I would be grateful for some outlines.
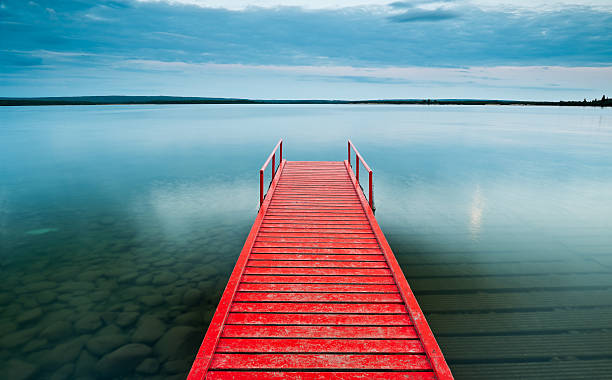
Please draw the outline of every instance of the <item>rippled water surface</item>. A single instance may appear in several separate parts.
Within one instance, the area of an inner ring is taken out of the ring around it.
[[[290,160],[345,160],[347,137],[352,139],[375,172],[375,193],[378,219],[420,303],[457,378],[605,378],[612,370],[612,114],[610,109],[525,107],[177,105],[152,106],[17,107],[0,109],[0,366],[10,378],[183,378],[189,368],[255,216],[258,202],[257,170],[279,137],[285,138],[285,156]]]

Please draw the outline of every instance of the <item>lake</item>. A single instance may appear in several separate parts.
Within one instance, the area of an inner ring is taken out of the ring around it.
[[[374,172],[377,217],[457,379],[549,379],[604,378],[612,371],[612,109],[498,106],[170,105],[166,106],[77,106],[0,108],[0,366],[10,379],[41,378],[185,378],[258,209],[258,170],[278,139],[284,138],[284,156],[290,160],[346,160],[346,139],[351,138]]]

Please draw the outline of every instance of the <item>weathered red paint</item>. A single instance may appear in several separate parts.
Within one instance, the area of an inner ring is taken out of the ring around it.
[[[310,372],[267,372],[269,371],[253,372],[219,371],[211,371],[207,378],[213,380],[226,380],[230,379],[234,380],[247,379],[258,380],[291,379],[310,380],[333,379],[360,380],[431,380],[436,379],[435,375],[431,372],[403,372],[399,371],[393,372],[335,372],[331,371],[327,372],[314,371]]]
[[[348,139],[348,167],[351,168],[351,160],[350,162],[351,154],[351,148],[355,153],[356,158],[355,160],[355,164],[356,180],[359,185],[359,175],[360,161],[368,172],[369,188],[368,199],[368,203],[371,209],[375,210],[374,204],[373,191],[373,172],[367,164],[352,142]],[[358,191],[362,187],[358,186]]]
[[[453,379],[425,319],[373,214],[372,188],[367,201],[348,162],[288,162],[282,159],[282,139],[279,143],[281,162],[264,199],[262,189],[262,204],[191,370],[188,379],[276,379],[280,378],[313,379],[341,378],[355,379]],[[357,160],[371,173],[370,169],[355,149]],[[275,156],[276,147],[259,174]]]
[[[271,177],[273,181],[276,174],[275,166],[276,158],[275,152],[280,146],[279,170],[280,168],[280,164],[283,160],[283,141],[281,138],[274,148],[265,162],[262,166],[259,172],[260,192],[260,208],[263,204],[264,200],[264,173],[266,168],[268,164],[272,161]]]

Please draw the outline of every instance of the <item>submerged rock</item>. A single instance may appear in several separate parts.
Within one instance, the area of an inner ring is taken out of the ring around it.
[[[203,323],[203,316],[198,312],[190,312],[188,313],[182,314],[177,317],[176,316],[175,323],[176,323],[180,325],[187,325],[197,327],[201,326]]]
[[[136,344],[132,343],[121,347],[101,358],[95,365],[95,370],[98,376],[102,378],[110,378],[128,374],[145,358],[150,355],[152,351],[150,347],[143,344]]]
[[[202,339],[202,332],[198,329],[188,326],[176,326],[167,331],[154,346],[155,351],[163,362],[169,359],[180,359],[193,353]]]
[[[3,336],[7,334],[16,330],[17,328],[17,324],[9,320],[2,320],[4,321],[0,321],[0,336]]]
[[[160,365],[157,359],[152,358],[148,358],[144,360],[136,367],[135,371],[138,373],[151,375],[157,373]]]
[[[132,341],[140,343],[153,343],[162,336],[166,329],[165,324],[157,318],[153,317],[145,316],[140,320],[134,333],[132,336]]]
[[[98,356],[102,356],[123,345],[127,343],[128,338],[124,335],[118,334],[114,334],[110,335],[100,335],[92,338],[87,342],[86,346],[89,351],[94,354]]]
[[[13,359],[7,362],[5,367],[2,372],[4,377],[5,375],[7,379],[16,380],[26,380],[32,378],[35,373],[37,372],[38,368],[36,365],[21,360]]]
[[[0,340],[0,347],[10,349],[24,344],[28,341],[38,332],[38,328],[32,328],[20,330],[10,334],[3,336]]]
[[[22,351],[24,353],[28,353],[36,351],[41,349],[47,345],[48,341],[45,339],[34,339],[32,340],[31,340],[23,346]]]
[[[154,285],[164,285],[172,283],[178,279],[177,275],[171,272],[163,272],[154,277],[153,282]]]
[[[102,312],[100,316],[105,324],[109,325],[113,323],[117,317],[118,313],[117,312],[113,312],[110,311],[106,312]]]
[[[75,372],[75,376],[78,377],[89,376],[93,373],[93,369],[97,361],[96,357],[95,357],[86,350],[82,350],[76,364]]]
[[[140,285],[146,285],[150,284],[153,278],[154,277],[150,274],[144,274],[146,275],[139,276],[134,282],[135,284]]]
[[[201,294],[198,290],[194,289],[188,289],[183,296],[183,301],[186,305],[191,306],[193,306],[198,305],[201,299]]]
[[[99,315],[94,313],[91,313],[86,315],[77,321],[74,325],[75,330],[79,333],[93,332],[98,329],[102,326],[102,321]]]
[[[50,378],[50,380],[65,380],[70,379],[75,369],[75,365],[71,363],[68,363],[64,365],[53,374]]]
[[[52,289],[57,287],[57,283],[50,281],[38,281],[36,282],[28,283],[21,287],[16,288],[15,291],[17,293],[23,293],[38,292],[44,290]]]
[[[46,368],[56,368],[68,363],[74,362],[79,355],[85,343],[89,336],[81,336],[68,342],[56,346],[52,349],[40,354],[40,363]]]
[[[135,312],[123,312],[118,315],[116,320],[115,321],[115,322],[118,326],[125,327],[132,325],[138,319],[139,315],[139,313]]]
[[[169,266],[175,263],[175,260],[171,258],[167,258],[169,259],[164,259],[154,262],[153,265],[159,267],[165,266]]]
[[[69,322],[63,321],[55,321],[49,325],[41,331],[40,336],[49,340],[52,341],[68,336],[72,334],[72,326]]]
[[[139,275],[135,272],[131,273],[130,273],[122,275],[118,278],[117,282],[120,283],[128,283],[135,279]]]
[[[154,294],[156,295],[149,295],[141,297],[140,296],[140,300],[144,305],[151,306],[156,306],[161,304],[164,302],[164,298],[160,295],[158,294]]]
[[[3,293],[1,294],[0,295],[0,306],[5,305],[12,301],[15,298],[7,293]]]
[[[47,290],[48,291],[43,291],[39,293],[36,295],[36,299],[40,304],[45,305],[50,303],[57,299],[57,294],[51,291]]]
[[[27,311],[18,316],[16,320],[19,324],[23,324],[29,322],[35,321],[41,317],[43,313],[41,308],[35,308]]]
[[[21,302],[21,303],[25,309],[33,309],[39,306],[39,305],[36,299],[32,297],[28,297],[26,298],[22,297]]]
[[[184,360],[172,360],[166,362],[163,367],[164,371],[169,374],[185,373],[186,374],[189,370],[192,363],[190,361]]]

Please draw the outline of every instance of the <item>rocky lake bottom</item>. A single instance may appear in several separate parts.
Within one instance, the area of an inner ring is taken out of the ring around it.
[[[156,238],[154,233],[145,238],[128,232],[129,226],[111,217],[106,217],[87,226],[87,243],[74,236],[75,230],[62,236],[64,229],[56,228],[33,236],[13,247],[13,252],[23,252],[25,256],[1,261],[2,282],[0,293],[0,365],[9,379],[47,378],[52,379],[138,378],[147,379],[174,379],[185,378],[218,302],[240,249],[243,236],[230,226],[218,226],[206,229],[206,238],[188,237],[178,246]]]

